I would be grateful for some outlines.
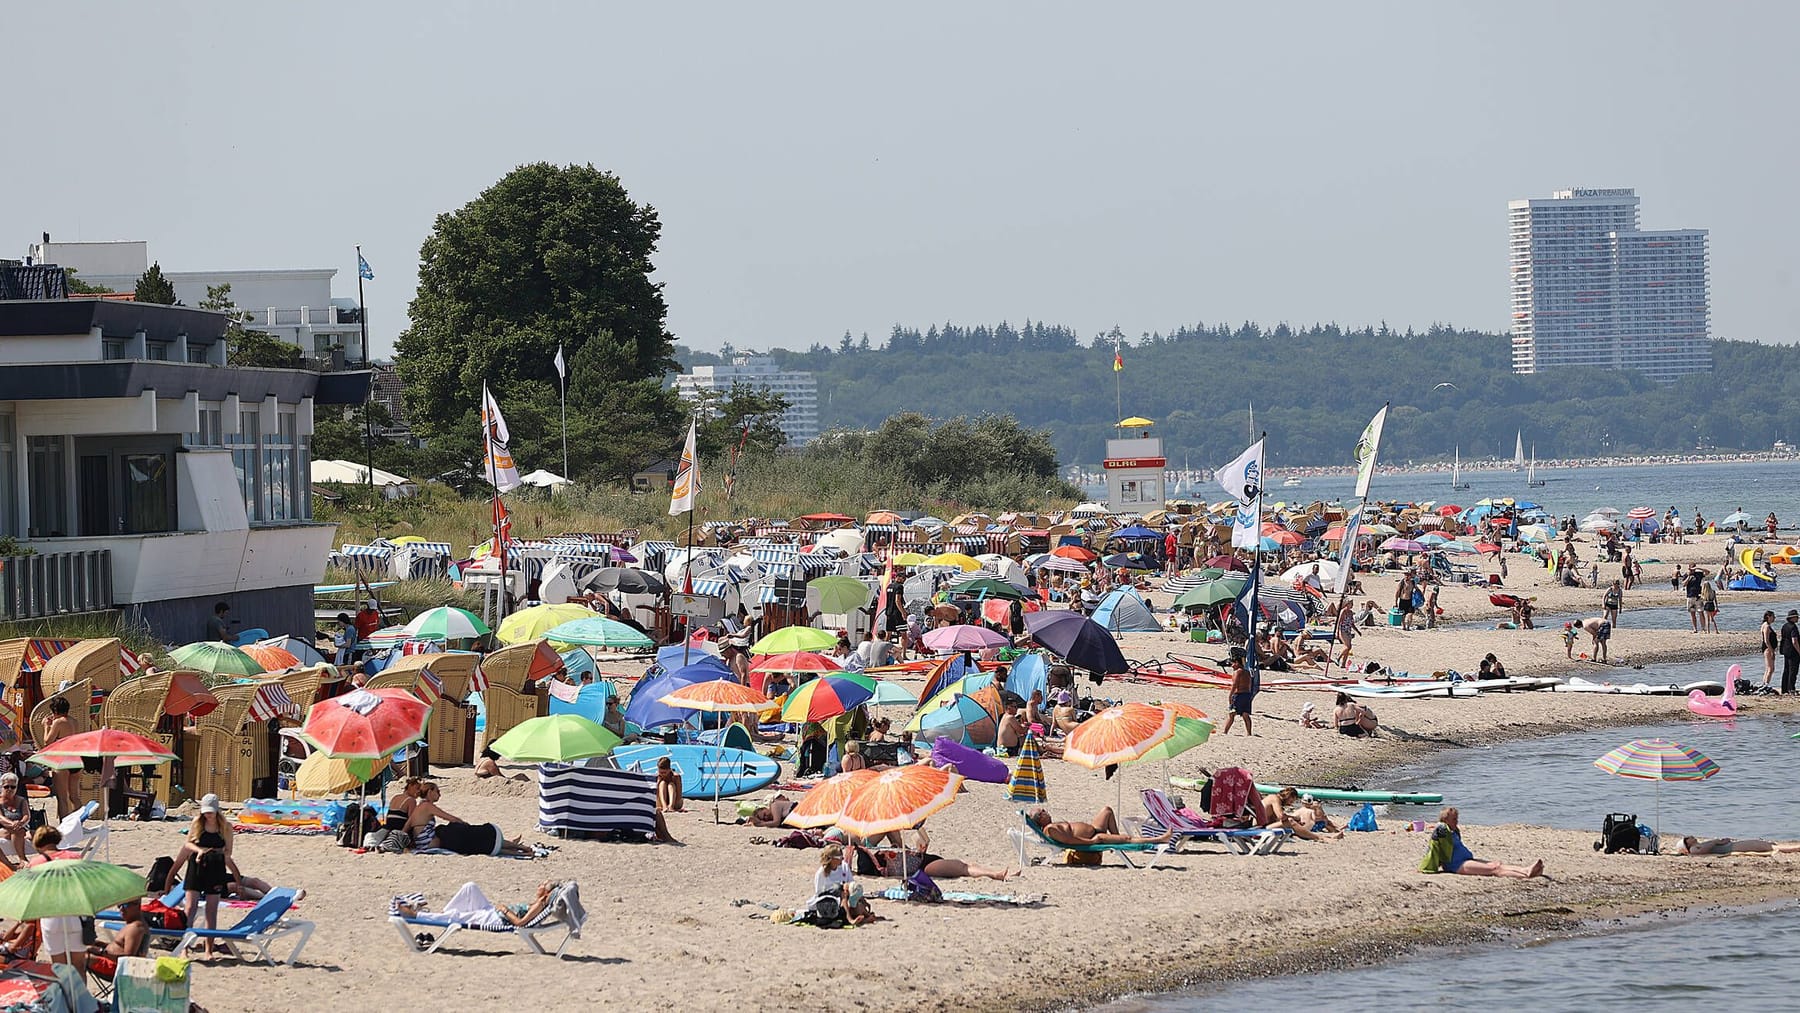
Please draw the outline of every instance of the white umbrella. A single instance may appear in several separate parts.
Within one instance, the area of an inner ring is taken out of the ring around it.
[[[1743,523],[1750,523],[1752,518],[1741,511],[1736,511],[1716,523],[1722,526],[1726,526]]]
[[[1305,563],[1293,567],[1280,575],[1279,579],[1284,582],[1290,582],[1303,579],[1310,575],[1314,566],[1318,566],[1318,575],[1321,581],[1328,584],[1334,582],[1338,576],[1340,563],[1333,560],[1319,560],[1315,562]]]

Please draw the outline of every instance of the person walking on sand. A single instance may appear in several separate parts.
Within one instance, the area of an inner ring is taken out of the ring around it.
[[[1227,735],[1236,719],[1241,716],[1246,736],[1252,735],[1251,707],[1254,695],[1253,682],[1250,672],[1245,666],[1245,650],[1240,647],[1232,647],[1229,656],[1232,672],[1229,702],[1229,710],[1225,724],[1220,734]]]
[[[1717,626],[1717,615],[1718,607],[1715,583],[1710,579],[1705,579],[1707,575],[1702,571],[1702,581],[1700,591],[1701,604],[1700,609],[1701,632],[1709,631],[1715,634],[1720,632]]]
[[[1703,628],[1701,617],[1701,592],[1704,581],[1704,572],[1697,565],[1691,568],[1682,583],[1687,602],[1693,632],[1701,632]]]
[[[1621,581],[1615,579],[1603,597],[1603,611],[1605,620],[1617,626],[1619,618],[1619,613],[1622,606],[1623,590]]]
[[[1401,577],[1396,590],[1395,599],[1395,608],[1399,610],[1402,618],[1401,627],[1403,631],[1411,629],[1414,606],[1415,583],[1410,570]]]
[[[1783,661],[1781,692],[1785,695],[1795,693],[1796,679],[1800,677],[1800,610],[1790,610],[1787,614],[1785,622],[1779,632],[1779,648]]]

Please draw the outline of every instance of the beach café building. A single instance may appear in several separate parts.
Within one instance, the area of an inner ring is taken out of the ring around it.
[[[368,373],[228,367],[225,314],[106,298],[0,298],[0,545],[8,538],[29,554],[0,557],[0,619],[30,619],[52,614],[120,609],[168,643],[198,641],[215,602],[228,602],[238,626],[305,635],[313,630],[313,586],[321,578],[336,526],[311,521],[309,446],[316,411],[364,401]]]

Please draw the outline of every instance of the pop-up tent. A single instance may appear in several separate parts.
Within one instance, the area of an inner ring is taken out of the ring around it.
[[[1154,632],[1162,629],[1148,605],[1133,591],[1126,589],[1116,589],[1104,597],[1091,616],[1094,622],[1113,632]]]

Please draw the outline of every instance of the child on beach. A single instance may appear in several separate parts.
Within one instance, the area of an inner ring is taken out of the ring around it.
[[[1252,735],[1251,707],[1254,695],[1252,678],[1244,663],[1246,655],[1243,648],[1233,647],[1230,652],[1229,659],[1232,669],[1232,681],[1230,689],[1229,710],[1221,735],[1228,734],[1235,720],[1241,716],[1246,736]]]

